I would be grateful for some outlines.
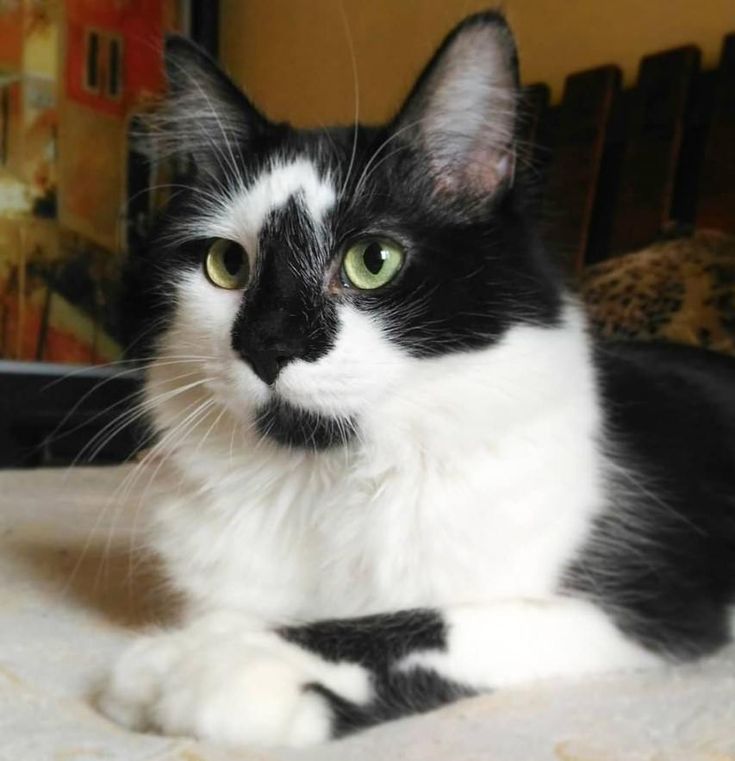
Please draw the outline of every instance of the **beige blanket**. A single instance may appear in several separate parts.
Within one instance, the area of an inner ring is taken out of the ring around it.
[[[0,472],[0,760],[5,761],[81,761],[107,759],[126,761],[214,761],[219,760],[390,761],[552,761],[735,761],[735,648],[699,665],[640,675],[618,675],[573,683],[542,684],[468,700],[429,715],[396,722],[328,746],[302,751],[231,751],[208,747],[187,739],[141,735],[122,730],[97,713],[90,699],[99,678],[120,650],[146,622],[165,622],[171,614],[152,567],[139,556],[141,517],[150,499],[150,472],[133,479],[130,467],[63,471]]]

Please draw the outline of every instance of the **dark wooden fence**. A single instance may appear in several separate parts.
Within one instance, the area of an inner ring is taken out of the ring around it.
[[[621,72],[614,64],[576,73],[567,78],[560,104],[550,108],[547,87],[541,83],[527,88],[523,139],[531,172],[538,180],[539,202],[547,239],[569,263],[571,269],[578,271],[585,265],[640,248],[665,235],[683,233],[701,226],[735,233],[735,32],[725,37],[718,69],[701,70],[699,49],[691,45],[647,55],[641,61],[635,88],[621,89]]]

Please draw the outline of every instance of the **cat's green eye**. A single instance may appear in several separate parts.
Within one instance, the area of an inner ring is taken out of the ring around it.
[[[351,245],[344,255],[342,269],[344,277],[349,284],[361,290],[374,290],[387,284],[397,275],[403,263],[405,256],[403,248],[396,243],[385,239],[368,238],[359,241]]]
[[[236,242],[225,239],[218,239],[209,247],[204,260],[204,270],[207,277],[213,285],[222,288],[232,290],[244,288],[247,284],[250,276],[250,267],[247,254],[242,246]]]

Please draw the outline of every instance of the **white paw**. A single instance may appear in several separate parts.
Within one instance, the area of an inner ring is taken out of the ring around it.
[[[227,626],[212,626],[208,623],[177,631],[140,638],[117,662],[99,699],[99,707],[110,718],[133,729],[159,731],[165,734],[190,736],[226,745],[274,746],[280,745],[297,747],[327,741],[332,735],[332,713],[327,701],[317,693],[304,689],[309,683],[319,683],[348,700],[360,703],[369,699],[370,689],[368,676],[361,667],[348,664],[331,664],[286,642],[271,632],[245,631]]]

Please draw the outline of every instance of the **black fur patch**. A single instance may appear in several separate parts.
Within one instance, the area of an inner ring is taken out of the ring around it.
[[[300,197],[295,196],[283,207],[272,212],[260,233],[258,269],[243,299],[240,312],[232,328],[232,346],[248,363],[253,364],[253,358],[268,352],[279,355],[281,369],[292,360],[315,361],[327,354],[334,344],[338,328],[335,304],[323,294],[323,272],[328,255],[324,250],[325,241],[318,235]]]
[[[309,684],[306,689],[318,693],[327,700],[333,711],[332,734],[337,738],[365,728],[406,716],[427,712],[464,697],[470,697],[476,693],[468,687],[446,680],[434,671],[417,668],[405,671],[385,672],[374,677],[373,683],[376,688],[376,698],[365,706],[355,704],[342,698],[320,684]]]
[[[370,670],[375,697],[366,705],[355,705],[319,684],[311,684],[306,688],[323,696],[330,704],[334,713],[334,736],[340,736],[362,728],[411,714],[425,712],[462,697],[473,694],[472,690],[447,680],[431,670],[416,668],[404,670],[395,668],[409,654],[446,649],[446,626],[439,612],[428,610],[413,610],[398,613],[320,622],[300,627],[288,627],[278,632],[288,641],[318,655],[328,661],[356,663]]]
[[[419,609],[389,614],[380,614],[349,619],[340,619],[321,621],[298,627],[288,627],[280,630],[280,634],[289,641],[315,653],[332,662],[345,661],[362,665],[373,671],[384,669],[413,652],[432,650],[444,650],[446,646],[446,626],[441,614],[433,610]]]
[[[286,446],[318,450],[322,450],[346,444],[355,434],[355,424],[350,420],[332,418],[299,408],[281,399],[273,398],[259,410],[256,422],[259,432],[264,436]]]
[[[612,475],[612,504],[597,521],[590,539],[570,568],[564,587],[584,594],[610,613],[621,629],[653,651],[681,660],[709,653],[729,641],[729,607],[735,602],[735,359],[683,346],[646,344],[602,344],[597,352],[610,434],[618,444],[611,457],[617,469]]]

